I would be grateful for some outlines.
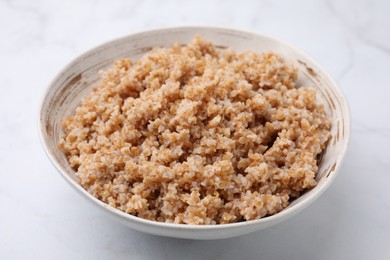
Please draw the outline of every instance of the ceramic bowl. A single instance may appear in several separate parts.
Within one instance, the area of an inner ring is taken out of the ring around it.
[[[350,117],[347,103],[342,93],[335,82],[321,66],[305,53],[282,41],[260,34],[231,29],[206,27],[181,27],[155,30],[138,33],[108,42],[93,49],[83,54],[74,60],[60,72],[50,84],[44,96],[41,106],[39,121],[40,134],[43,146],[49,158],[57,170],[72,187],[91,203],[119,222],[135,230],[157,235],[181,238],[196,239],[219,239],[237,236],[260,230],[278,223],[292,216],[317,199],[329,186],[338,174],[349,141],[350,131]],[[326,111],[332,120],[331,133],[332,137],[319,162],[319,170],[316,178],[318,185],[295,200],[285,209],[274,215],[256,220],[229,224],[196,226],[192,225],[163,223],[147,220],[127,214],[104,203],[92,196],[75,181],[75,174],[69,165],[65,156],[58,146],[59,139],[62,133],[60,122],[64,116],[72,113],[80,102],[82,97],[89,92],[98,80],[98,71],[110,66],[114,60],[125,57],[137,59],[156,46],[169,46],[176,42],[184,44],[190,42],[198,33],[221,48],[229,47],[237,51],[251,50],[257,52],[272,51],[281,54],[284,59],[299,68],[299,74],[298,81],[303,85],[315,88],[318,93],[318,98],[325,106]]]

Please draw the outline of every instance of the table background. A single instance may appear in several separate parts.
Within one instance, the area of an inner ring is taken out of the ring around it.
[[[0,206],[0,259],[122,259],[373,259],[390,259],[390,101],[389,75],[390,71],[390,1],[270,1],[140,1],[22,1],[0,0]],[[196,241],[165,238],[144,234],[128,229],[104,216],[73,190],[56,172],[45,155],[38,139],[37,118],[40,99],[49,82],[60,69],[79,54],[108,40],[146,29],[181,25],[204,25],[225,26],[256,31],[283,39],[302,49],[311,55],[331,73],[347,96],[352,112],[352,138],[345,162],[335,183],[313,204],[296,216],[274,227],[237,238],[215,241]]]

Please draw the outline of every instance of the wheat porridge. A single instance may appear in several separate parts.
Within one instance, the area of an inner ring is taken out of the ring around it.
[[[330,121],[322,105],[316,101],[316,90],[296,84],[298,70],[274,53],[235,52],[229,49],[221,50],[197,36],[190,44],[184,46],[176,44],[168,48],[156,48],[134,63],[128,59],[117,60],[111,69],[101,72],[99,84],[83,100],[74,113],[63,120],[63,135],[60,144],[76,174],[77,180],[89,193],[104,202],[129,214],[154,221],[189,224],[220,224],[251,220],[275,214],[288,206],[291,201],[316,185],[317,157],[325,148],[330,136]]]

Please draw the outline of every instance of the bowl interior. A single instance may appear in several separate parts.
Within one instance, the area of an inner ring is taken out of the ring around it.
[[[320,66],[304,53],[285,43],[265,36],[230,29],[191,27],[187,28],[176,28],[145,32],[122,38],[105,44],[93,49],[75,60],[57,75],[47,91],[42,104],[40,118],[40,126],[42,141],[49,156],[61,173],[69,176],[74,180],[74,171],[70,168],[66,158],[58,147],[58,142],[62,132],[60,122],[64,116],[72,113],[80,102],[83,96],[91,90],[98,80],[98,71],[110,66],[114,60],[125,57],[135,60],[156,46],[169,46],[173,43],[188,43],[198,34],[211,41],[220,48],[229,47],[237,51],[244,51],[249,50],[257,52],[273,51],[282,55],[284,59],[294,64],[299,70],[299,84],[317,89],[319,101],[324,104],[326,111],[332,120],[331,132],[332,137],[320,160],[317,177],[318,185],[313,189],[292,202],[288,208],[292,208],[309,197],[317,190],[324,189],[328,182],[334,178],[336,170],[341,162],[349,139],[349,113],[347,104],[342,94],[330,77]]]

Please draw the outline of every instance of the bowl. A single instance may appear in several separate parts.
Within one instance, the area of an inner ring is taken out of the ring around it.
[[[335,82],[321,66],[305,53],[286,43],[271,37],[255,33],[225,28],[203,27],[179,27],[147,31],[120,38],[101,45],[83,54],[74,60],[59,73],[50,84],[43,98],[40,110],[39,125],[41,141],[48,157],[58,171],[67,182],[86,199],[105,213],[126,226],[139,231],[163,236],[192,239],[216,239],[227,238],[242,235],[269,227],[289,218],[317,199],[329,186],[337,176],[348,145],[350,134],[350,118],[348,106],[345,98]],[[58,144],[62,131],[60,123],[64,116],[72,113],[79,104],[83,96],[90,91],[98,80],[98,71],[110,66],[114,60],[125,57],[137,59],[156,46],[169,46],[174,43],[189,43],[197,33],[201,35],[206,39],[211,41],[220,48],[229,47],[237,51],[251,50],[257,52],[272,51],[281,54],[285,60],[294,64],[299,70],[298,83],[316,89],[319,101],[324,104],[326,113],[330,116],[332,122],[331,131],[332,137],[328,144],[319,161],[319,170],[316,177],[318,183],[316,187],[306,192],[291,203],[288,207],[277,214],[260,219],[236,223],[215,225],[192,225],[165,223],[147,220],[128,214],[110,206],[95,198],[80,186],[75,179],[75,172],[69,165],[64,153],[59,149]]]

